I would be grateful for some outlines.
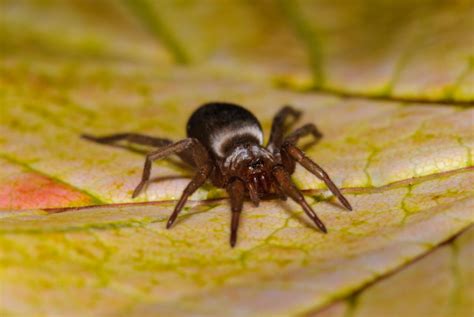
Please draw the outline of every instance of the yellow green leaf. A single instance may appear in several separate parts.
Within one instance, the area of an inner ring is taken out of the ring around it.
[[[358,317],[392,316],[467,316],[471,315],[474,305],[474,273],[472,262],[474,255],[474,230],[472,226],[454,239],[434,250],[402,270],[371,286],[357,295],[353,296],[349,299],[332,304],[319,312],[306,315],[313,317],[341,317],[349,315]]]
[[[11,314],[79,315],[92,314],[167,315],[187,315],[193,313],[210,313],[214,315],[284,315],[307,311],[347,294],[421,255],[473,223],[473,175],[471,169],[449,174],[422,178],[411,182],[374,189],[344,191],[356,210],[348,213],[329,201],[313,202],[313,206],[328,225],[330,233],[324,236],[314,230],[297,206],[291,203],[265,202],[258,208],[246,204],[237,248],[231,250],[227,244],[229,222],[228,205],[222,201],[192,203],[172,230],[165,229],[165,223],[173,204],[168,202],[140,205],[109,206],[81,209],[49,214],[29,214],[1,218],[0,224],[2,299],[5,312]],[[455,187],[457,192],[448,192]]]
[[[177,316],[200,315],[225,316],[292,316],[304,313],[317,316],[360,316],[441,314],[465,317],[472,307],[472,225],[474,221],[473,128],[473,48],[471,38],[473,7],[468,0],[443,3],[436,1],[257,1],[113,1],[1,0],[0,12],[0,315],[13,316]],[[250,109],[260,119],[267,138],[274,114],[287,103],[304,112],[298,124],[315,123],[325,136],[315,145],[307,138],[300,144],[308,156],[325,168],[355,209],[346,212],[318,179],[298,166],[292,178],[329,229],[327,236],[317,232],[296,203],[267,199],[257,207],[245,202],[237,247],[229,248],[229,205],[225,191],[206,184],[192,196],[172,230],[165,230],[165,223],[193,172],[175,158],[154,163],[152,182],[136,200],[130,197],[140,179],[145,153],[152,149],[123,143],[116,147],[99,145],[80,138],[83,133],[102,135],[119,132],[136,132],[178,140],[184,138],[188,116],[202,103],[217,100],[239,103]]]

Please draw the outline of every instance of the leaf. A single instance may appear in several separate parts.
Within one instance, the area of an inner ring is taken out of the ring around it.
[[[18,78],[6,82],[5,92],[2,97],[4,104],[15,102],[15,107],[8,107],[3,111],[1,132],[9,138],[3,140],[4,155],[11,159],[26,163],[34,170],[50,175],[85,191],[100,201],[110,203],[131,202],[131,194],[140,177],[143,164],[143,155],[90,143],[79,138],[81,133],[106,134],[122,131],[133,131],[176,139],[183,138],[186,121],[193,109],[186,105],[198,105],[208,100],[228,100],[250,105],[268,131],[272,117],[281,104],[293,104],[305,112],[302,121],[316,123],[326,136],[321,143],[308,149],[308,154],[329,171],[336,183],[345,187],[381,186],[395,181],[472,166],[472,145],[474,141],[470,122],[464,119],[473,115],[472,109],[417,106],[404,107],[398,104],[355,100],[350,102],[340,98],[278,91],[263,85],[246,83],[229,79],[220,85],[211,84],[212,79],[181,80],[171,78],[155,79],[151,85],[146,78],[152,78],[155,72],[139,67],[130,70],[127,78],[120,77],[112,68],[102,68],[102,74],[113,88],[101,90],[97,88],[103,78],[96,79],[84,67],[69,71],[68,80],[73,83],[73,87],[62,87],[61,79],[45,85],[50,87],[51,95],[44,86],[36,87],[35,69],[24,75],[8,65],[4,72],[17,74]],[[145,200],[176,199],[187,182],[185,178],[155,182],[140,199]],[[189,176],[191,172],[165,162],[160,162],[154,172],[156,176]],[[322,183],[299,168],[294,177],[301,188],[322,188]],[[24,88],[37,93],[33,107],[24,96]],[[140,94],[140,85],[148,90],[150,96],[156,95],[158,99]],[[50,73],[58,72],[62,65],[54,65],[49,68]],[[55,94],[63,94],[65,99],[58,103]],[[57,140],[67,141],[68,146],[57,146]],[[201,192],[196,198],[208,197],[209,193]],[[173,88],[180,83],[179,95]],[[20,142],[26,137],[30,142]],[[91,178],[83,175],[96,175]]]
[[[1,50],[6,59],[13,56],[23,56],[26,63],[30,57],[42,57],[48,59],[85,61],[90,63],[115,61],[153,63],[157,61],[163,64],[170,63],[172,58],[166,50],[158,43],[142,32],[140,26],[120,6],[110,5],[109,1],[74,1],[70,2],[56,1],[18,1],[2,0],[2,14],[0,34],[2,35]],[[90,11],[92,4],[94,9]]]
[[[365,95],[391,96],[397,98],[440,100],[473,100],[472,79],[473,70],[472,63],[474,48],[471,39],[474,25],[474,11],[470,1],[459,1],[455,3],[441,3],[437,1],[421,1],[415,3],[411,1],[357,1],[347,2],[298,0],[290,2],[292,6],[299,6],[299,13],[313,34],[321,38],[321,72],[324,80],[318,84],[327,89]],[[312,41],[314,36],[304,40]],[[342,31],[345,36],[338,36]]]
[[[52,179],[36,172],[32,172],[29,168],[21,166],[4,159],[0,159],[0,163],[2,167],[0,171],[0,209],[12,210],[31,209],[43,207],[53,207],[57,206],[68,207],[87,205],[94,203],[91,197],[57,180]]]
[[[322,311],[308,316],[319,317],[356,316],[432,316],[436,315],[447,316],[468,316],[472,310],[474,303],[474,291],[473,287],[474,275],[472,264],[472,259],[474,255],[474,231],[472,227],[453,240],[408,266],[395,275],[389,276],[348,301],[336,303]],[[420,297],[419,294],[426,294]]]
[[[217,2],[208,0],[208,6],[202,6],[202,1],[166,1],[150,6],[150,10],[171,30],[175,40],[183,46],[191,60],[199,60],[208,63],[210,67],[231,68],[235,65],[256,77],[276,77],[293,84],[307,83],[309,73],[313,78],[311,86],[320,90],[366,96],[388,96],[405,100],[421,100],[469,102],[474,101],[474,47],[471,39],[474,26],[474,10],[471,1],[461,1],[442,3],[436,0],[414,2],[410,1],[326,1],[290,0],[260,1],[251,5],[246,1],[223,1]],[[139,0],[140,3],[153,3],[146,0]],[[280,49],[283,42],[286,49]]]
[[[427,312],[424,300],[436,301],[438,309],[464,317],[471,304],[472,289],[459,281],[472,279],[468,264],[473,219],[473,151],[472,102],[472,49],[469,45],[470,5],[461,1],[453,4],[394,2],[261,1],[257,4],[235,0],[204,7],[200,2],[97,1],[5,1],[1,1],[0,122],[0,272],[2,315],[76,315],[179,316],[188,315],[249,316],[346,313],[379,315],[380,304],[420,274],[440,267],[439,281],[457,285],[451,295],[430,290],[429,278],[420,278],[419,288],[401,295],[415,312]],[[128,130],[175,139],[184,138],[186,120],[195,107],[209,100],[227,100],[245,105],[259,117],[267,136],[273,115],[283,104],[291,104],[305,112],[300,123],[314,122],[325,135],[316,146],[307,140],[301,144],[310,157],[322,165],[355,207],[353,212],[344,211],[319,181],[298,166],[293,178],[330,230],[328,236],[316,232],[298,206],[290,202],[264,201],[258,209],[246,203],[237,248],[228,248],[229,208],[225,192],[208,185],[193,195],[173,230],[165,230],[164,224],[192,172],[175,160],[157,162],[153,168],[154,180],[137,200],[130,197],[139,180],[146,148],[101,146],[79,138],[82,132],[99,135]],[[401,308],[394,303],[382,307],[395,316]],[[455,279],[447,278],[452,259]],[[452,256],[441,244],[449,240]],[[455,240],[450,239],[465,230],[470,230]],[[333,36],[342,32],[348,40]],[[423,255],[423,260],[407,265]]]
[[[234,316],[250,312],[254,315],[294,314],[319,306],[346,294],[426,252],[441,242],[472,223],[472,194],[473,182],[472,171],[466,170],[432,179],[418,179],[411,184],[411,193],[404,185],[395,185],[380,189],[368,189],[347,195],[357,212],[348,213],[327,202],[313,203],[313,207],[330,226],[330,235],[317,234],[294,204],[281,204],[275,201],[264,202],[258,209],[246,204],[238,248],[228,248],[228,205],[217,202],[194,203],[172,230],[166,230],[164,224],[173,205],[167,202],[140,206],[98,207],[53,214],[37,213],[3,218],[0,224],[2,257],[2,297],[7,313],[25,314],[40,313],[48,315],[83,315],[87,313],[98,315],[114,315],[127,311],[133,315],[187,315],[191,313]],[[459,188],[449,195],[445,189]]]

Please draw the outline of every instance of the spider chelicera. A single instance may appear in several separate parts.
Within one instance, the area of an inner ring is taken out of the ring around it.
[[[167,228],[171,227],[188,199],[208,178],[217,187],[225,188],[229,195],[232,213],[230,243],[233,248],[236,244],[239,221],[244,199],[248,196],[255,206],[258,206],[261,198],[269,197],[276,194],[284,200],[288,196],[300,205],[309,217],[322,232],[327,233],[326,227],[306,201],[302,194],[292,182],[290,176],[294,171],[297,162],[325,183],[329,189],[347,209],[352,210],[351,206],[324,170],[304,154],[296,145],[297,141],[304,136],[311,135],[318,141],[322,136],[314,124],[308,123],[284,137],[285,121],[290,118],[296,121],[302,113],[289,106],[283,107],[274,117],[267,146],[263,147],[263,134],[260,123],[252,113],[239,105],[223,102],[213,102],[202,105],[191,116],[187,124],[187,138],[176,142],[166,139],[131,133],[122,133],[99,137],[83,135],[85,139],[104,144],[113,144],[122,140],[137,144],[158,147],[158,149],[147,154],[141,181],[133,192],[133,199],[138,195],[149,180],[153,161],[175,154],[198,171],[185,189],[167,223]]]

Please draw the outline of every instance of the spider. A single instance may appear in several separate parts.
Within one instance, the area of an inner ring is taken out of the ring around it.
[[[268,144],[263,147],[263,133],[260,123],[252,113],[239,105],[225,102],[210,102],[199,107],[191,116],[187,124],[187,138],[176,142],[170,140],[133,133],[122,133],[99,137],[85,135],[81,136],[88,140],[104,144],[113,144],[120,141],[126,141],[137,144],[159,147],[146,155],[141,181],[133,192],[132,198],[137,197],[149,180],[152,162],[176,154],[185,162],[195,168],[197,172],[184,190],[167,223],[166,228],[171,227],[190,196],[209,179],[214,186],[225,188],[230,198],[231,210],[231,223],[230,246],[235,247],[240,216],[244,201],[248,196],[255,206],[259,205],[259,199],[277,195],[284,200],[289,197],[301,206],[306,214],[322,232],[327,233],[326,227],[306,201],[302,194],[292,182],[290,176],[294,171],[297,162],[325,183],[329,189],[348,210],[352,210],[351,206],[324,170],[304,154],[295,144],[303,136],[311,135],[318,141],[322,136],[314,124],[308,123],[284,137],[285,120],[290,119],[296,121],[302,113],[290,106],[285,106],[274,116]]]

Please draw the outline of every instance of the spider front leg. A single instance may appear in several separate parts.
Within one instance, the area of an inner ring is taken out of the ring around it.
[[[197,173],[190,182],[185,189],[182,194],[182,195],[169,219],[166,226],[168,229],[172,226],[185,204],[189,196],[191,196],[198,188],[202,186],[209,176],[212,170],[212,164],[205,164],[200,167]]]
[[[313,221],[316,225],[322,232],[327,233],[327,230],[324,224],[317,215],[308,204],[301,193],[291,181],[290,175],[282,165],[278,165],[273,168],[272,173],[275,178],[278,182],[284,192],[292,199],[301,206],[305,212]]]
[[[198,140],[192,138],[188,138],[172,144],[170,144],[148,154],[146,157],[141,181],[134,191],[132,198],[134,198],[139,194],[143,187],[148,181],[150,177],[152,162],[166,157],[173,154],[180,154],[184,152],[191,151],[190,155],[193,159],[198,171],[183,192],[174,210],[167,223],[167,228],[171,227],[180,212],[184,206],[189,196],[193,194],[206,180],[212,171],[213,166],[209,159],[207,151]]]
[[[323,181],[329,189],[348,210],[353,210],[350,204],[337,187],[330,178],[328,174],[317,164],[307,157],[305,155],[302,151],[293,144],[287,142],[282,146],[282,150],[286,152],[290,157],[299,163],[307,170]]]
[[[236,179],[227,186],[227,190],[230,196],[232,216],[231,221],[231,229],[230,242],[231,248],[235,246],[237,239],[237,234],[241,212],[245,195],[245,185],[240,179]]]
[[[271,131],[267,147],[270,152],[274,152],[275,149],[279,149],[283,143],[283,139],[285,128],[285,122],[289,117],[293,117],[295,122],[300,116],[301,112],[297,110],[290,106],[285,106],[276,114],[273,120],[272,124]]]

